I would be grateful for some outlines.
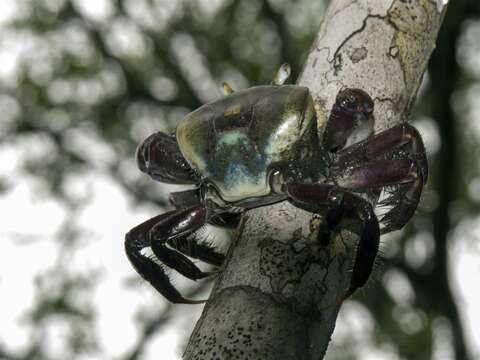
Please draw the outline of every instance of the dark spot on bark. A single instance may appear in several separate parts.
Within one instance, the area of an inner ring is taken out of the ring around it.
[[[343,62],[342,58],[342,54],[337,54],[334,59],[333,68],[334,66],[334,75],[336,76],[342,69]]]
[[[293,240],[298,240],[302,238],[302,228],[300,228],[296,229],[293,233]]]
[[[202,332],[202,328],[194,330],[187,350],[183,358],[190,360],[224,359],[249,360],[275,360],[280,358],[290,360],[306,360],[308,356],[307,346],[308,342],[308,324],[303,323],[306,319],[290,311],[285,307],[276,307],[271,297],[265,296],[259,292],[244,288],[226,290],[204,310],[211,315],[206,317],[204,327],[208,329],[208,333]],[[248,317],[244,316],[244,309],[256,309]],[[305,339],[304,343],[298,344],[296,334],[300,334],[300,339]],[[230,325],[231,317],[226,316],[227,311],[235,319]],[[287,355],[286,350],[296,349],[293,353]],[[278,327],[278,324],[288,324],[288,327]],[[217,323],[217,318],[222,324],[211,326]],[[286,356],[279,357],[279,353]]]
[[[358,47],[360,48],[355,48],[351,54],[350,53],[350,58],[353,63],[357,63],[363,60],[367,57],[368,53],[367,49],[364,47]]]

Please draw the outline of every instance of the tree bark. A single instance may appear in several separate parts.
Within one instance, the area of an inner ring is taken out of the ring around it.
[[[201,317],[194,328],[183,359],[280,359],[284,360],[323,359],[334,328],[339,306],[332,306],[348,287],[357,236],[345,231],[342,236],[346,249],[323,248],[315,241],[320,220],[317,216],[295,208],[286,201],[275,205],[252,210],[245,214],[239,227],[237,238],[229,250],[225,267],[219,276]],[[318,106],[318,127],[321,134],[338,90],[348,87],[362,88],[371,95],[375,103],[375,130],[383,130],[405,120],[412,107],[446,9],[442,0],[381,1],[371,0],[333,0],[326,13],[316,40],[309,53],[303,70],[297,82],[309,88]]]

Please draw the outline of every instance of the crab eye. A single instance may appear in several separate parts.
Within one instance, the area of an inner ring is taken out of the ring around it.
[[[335,105],[339,108],[345,111],[350,112],[360,112],[369,115],[373,113],[374,103],[371,97],[364,91],[360,89],[349,88],[340,92],[337,96]]]
[[[340,105],[343,108],[347,110],[356,110],[358,106],[358,102],[356,97],[352,95],[350,95],[345,98],[341,100]]]

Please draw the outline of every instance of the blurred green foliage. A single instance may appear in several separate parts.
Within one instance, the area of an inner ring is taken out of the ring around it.
[[[236,89],[269,82],[280,63],[287,62],[292,65],[294,75],[299,73],[306,54],[315,37],[326,2],[317,0],[222,0],[208,1],[128,0],[96,1],[39,0],[16,2],[14,15],[3,26],[0,43],[7,53],[0,55],[0,62],[6,66],[0,73],[0,146],[12,145],[19,148],[22,172],[38,181],[39,190],[62,201],[69,208],[69,216],[58,235],[58,245],[64,249],[65,259],[53,265],[51,272],[38,275],[36,305],[26,317],[38,330],[30,345],[16,355],[0,349],[0,359],[50,359],[42,334],[43,320],[63,315],[72,329],[64,358],[74,359],[99,350],[91,328],[96,305],[85,301],[82,307],[74,300],[78,291],[88,291],[96,277],[83,278],[68,273],[68,252],[76,246],[75,216],[88,198],[80,198],[71,191],[67,181],[92,171],[104,174],[119,184],[138,202],[164,206],[167,196],[143,178],[134,166],[133,155],[137,143],[156,130],[172,131],[182,116],[206,102],[220,96],[219,85],[228,81]],[[464,331],[452,287],[448,280],[448,242],[453,231],[478,212],[479,195],[478,134],[471,131],[475,108],[472,101],[479,92],[480,65],[474,59],[480,55],[478,44],[480,6],[476,0],[461,0],[450,3],[442,33],[413,117],[430,138],[433,149],[431,154],[432,174],[423,204],[413,224],[399,234],[395,234],[377,278],[383,279],[368,289],[365,296],[356,296],[360,304],[351,307],[372,320],[371,341],[380,349],[388,349],[406,359],[432,359],[438,333],[447,328],[457,360],[469,358]],[[356,336],[336,336],[328,359],[358,359]],[[141,358],[141,346],[170,319],[167,311],[144,326],[138,348],[124,358]],[[6,194],[15,186],[17,179],[4,176],[0,178],[0,192]],[[403,286],[405,297],[397,296],[391,284]],[[414,262],[417,249],[426,253]]]

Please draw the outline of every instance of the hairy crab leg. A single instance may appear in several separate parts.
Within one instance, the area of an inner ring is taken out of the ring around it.
[[[171,237],[166,240],[167,244],[174,249],[190,257],[195,258],[217,267],[221,267],[225,259],[225,255],[218,251],[214,246],[203,240],[195,232],[198,228],[190,232],[189,233]],[[212,217],[206,221],[211,224]],[[180,213],[178,218],[182,219],[182,214]],[[200,227],[205,224],[200,222]],[[161,231],[161,228],[156,230]]]
[[[126,236],[125,246],[127,254],[132,264],[139,274],[154,286],[165,298],[174,303],[185,303],[194,304],[203,302],[186,299],[174,288],[164,270],[154,259],[142,254],[141,249],[150,246],[157,259],[161,262],[190,279],[195,280],[211,275],[211,272],[203,272],[190,260],[179,252],[166,246],[167,241],[171,247],[179,246],[179,251],[187,249],[187,255],[195,254],[197,258],[216,265],[222,262],[222,255],[206,244],[197,244],[194,238],[186,238],[205,224],[206,209],[202,206],[195,206],[189,208],[171,211],[157,216],[141,224],[130,231]]]
[[[166,243],[175,245],[175,239],[186,240],[193,232],[197,230],[206,223],[206,209],[200,205],[184,209],[174,210],[159,216],[156,223],[149,230],[150,245],[155,256],[166,265],[177,271],[189,279],[196,280],[203,278],[211,274],[203,272],[189,259],[179,252],[167,247]]]
[[[355,191],[367,191],[376,187],[381,187],[398,184],[399,188],[396,194],[385,199],[380,205],[393,206],[381,219],[383,227],[381,231],[382,234],[402,228],[414,214],[419,202],[424,182],[423,177],[423,173],[416,160],[408,159],[379,160],[359,166],[342,173],[341,177],[337,178],[337,182],[339,186]]]
[[[241,214],[239,213],[229,213],[228,212],[219,214],[213,216],[208,219],[208,223],[215,226],[226,228],[235,229],[238,225],[241,219]]]
[[[345,189],[333,185],[323,184],[289,184],[287,187],[287,193],[289,197],[289,201],[294,205],[305,210],[316,213],[323,212],[326,208],[330,208],[335,214],[337,226],[341,218],[349,218],[357,221],[363,226],[359,234],[360,240],[359,240],[355,257],[352,274],[349,287],[347,291],[340,301],[342,301],[350,296],[359,288],[365,285],[372,271],[378,250],[380,234],[378,221],[370,203],[360,197],[350,193]]]
[[[428,165],[424,145],[420,135],[416,129],[407,123],[403,123],[393,127],[365,140],[352,145],[337,152],[335,160],[335,164],[344,164],[361,161],[374,160],[393,151],[405,145],[407,151],[405,157],[417,160],[421,169],[423,181],[426,182],[428,175]]]
[[[155,217],[139,225],[130,230],[126,235],[125,240],[125,250],[128,258],[135,270],[159,292],[163,296],[172,303],[196,304],[204,302],[202,301],[185,299],[171,283],[169,278],[164,269],[153,257],[142,254],[142,250],[150,246],[149,233],[150,228],[156,223],[158,217]]]
[[[167,240],[167,244],[176,250],[190,257],[198,259],[204,262],[217,267],[221,267],[225,259],[225,255],[216,250],[213,246],[206,242],[198,241],[196,239],[181,237],[176,238]]]

